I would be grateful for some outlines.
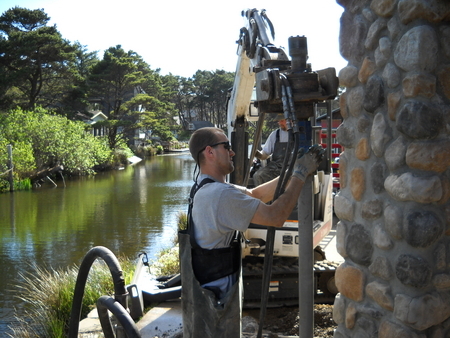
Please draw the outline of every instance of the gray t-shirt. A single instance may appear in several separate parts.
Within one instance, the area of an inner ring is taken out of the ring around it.
[[[236,230],[241,231],[245,231],[248,227],[252,218],[255,213],[260,201],[245,194],[245,188],[227,183],[212,182],[205,185],[196,192],[194,199],[194,206],[192,212],[192,216],[194,223],[195,235],[195,239],[198,245],[206,249],[220,248],[229,246],[235,234]],[[211,282],[202,285],[203,287],[220,289],[219,299],[222,299],[231,288],[237,280],[239,274],[232,274]],[[213,178],[207,175],[201,175],[198,179],[199,184],[205,178]]]
[[[259,205],[259,200],[249,196],[244,193],[245,188],[226,183],[213,182],[206,184],[195,193],[192,215],[194,223],[195,235],[196,242],[203,248],[207,249],[220,248],[229,246],[236,230],[241,231],[245,231],[248,227]],[[201,175],[198,180],[198,184],[206,177],[212,178],[206,175]]]

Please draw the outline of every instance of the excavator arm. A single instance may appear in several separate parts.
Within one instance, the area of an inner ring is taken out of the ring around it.
[[[249,113],[249,107],[255,83],[255,74],[258,69],[262,69],[267,62],[275,60],[282,60],[289,63],[289,60],[283,49],[277,47],[273,44],[274,34],[274,29],[272,24],[266,14],[266,10],[259,11],[255,9],[249,9],[242,12],[242,15],[245,19],[245,27],[241,28],[238,42],[238,48],[237,52],[238,58],[235,79],[228,106],[228,125],[231,126],[235,120],[244,118],[248,120],[252,119]]]
[[[273,42],[275,35],[274,27],[268,17],[265,10],[249,9],[242,12],[246,25],[240,30],[237,53],[238,57],[234,84],[230,94],[227,109],[228,134],[235,152],[235,171],[230,178],[230,182],[243,185],[247,184],[250,161],[252,161],[258,142],[263,120],[265,114],[277,114],[282,113],[288,121],[288,129],[297,127],[297,121],[307,121],[313,114],[313,106],[315,102],[332,99],[337,95],[338,81],[334,68],[329,68],[315,72],[311,71],[311,65],[307,63],[307,39],[303,36],[289,37],[289,57],[282,47],[275,46]],[[249,121],[258,121],[253,144],[254,148],[249,159],[248,152],[248,136],[247,129]],[[251,109],[251,103],[257,106],[257,110]],[[291,109],[285,107],[291,105]]]
[[[234,84],[230,94],[227,110],[227,118],[229,137],[233,145],[233,149],[237,155],[234,157],[235,165],[235,170],[230,177],[230,181],[237,184],[246,185],[248,180],[248,169],[255,153],[257,144],[254,144],[249,162],[248,149],[248,134],[246,130],[248,121],[253,121],[260,120],[259,127],[255,135],[260,135],[264,113],[250,114],[256,109],[251,109],[251,102],[256,100],[252,97],[254,92],[255,84],[260,83],[255,74],[260,70],[266,68],[268,64],[273,64],[274,61],[280,61],[288,64],[289,60],[284,50],[275,46],[273,42],[275,34],[273,26],[266,14],[265,10],[259,11],[255,9],[247,9],[241,13],[245,20],[245,26],[240,30],[237,53],[238,57]]]
[[[282,48],[273,45],[274,29],[264,10],[251,9],[242,12],[245,22],[245,27],[241,28],[238,43],[238,59],[234,84],[229,97],[227,112],[228,131],[234,153],[234,171],[230,176],[230,182],[241,185],[247,185],[250,165],[258,146],[265,114],[284,114],[289,132],[295,135],[295,144],[291,153],[287,151],[280,176],[280,182],[287,182],[282,177],[286,171],[285,165],[290,161],[292,165],[297,151],[300,147],[307,149],[312,143],[313,134],[311,120],[314,115],[314,104],[320,102],[332,99],[337,95],[338,83],[334,67],[312,72],[308,59],[307,40],[304,36],[289,37],[289,58]],[[258,262],[264,257],[264,268],[262,274],[256,273],[257,284],[261,280],[261,294],[257,298],[261,299],[259,338],[263,335],[261,330],[269,298],[273,254],[282,257],[282,247],[290,248],[289,252],[298,258],[298,293],[302,295],[300,310],[301,325],[304,336],[312,336],[311,328],[308,322],[312,323],[313,287],[313,247],[316,239],[323,238],[331,229],[330,211],[318,221],[319,227],[315,227],[316,221],[313,217],[314,199],[324,195],[323,200],[331,198],[331,185],[324,179],[323,194],[316,193],[311,178],[306,182],[298,203],[298,226],[289,233],[289,227],[278,229],[277,234],[274,228],[270,227],[259,229],[257,225],[249,227],[247,234],[249,238],[263,244],[256,250],[250,249],[250,256]],[[252,150],[249,158],[248,153],[249,144],[248,121],[257,121]],[[283,284],[278,280],[280,286],[270,297],[273,301],[275,294],[286,295]],[[244,270],[244,280],[252,277]],[[257,114],[251,107],[251,102],[257,109]],[[332,210],[325,206],[322,210]],[[244,287],[244,305],[246,291]],[[281,250],[276,246],[281,243]]]

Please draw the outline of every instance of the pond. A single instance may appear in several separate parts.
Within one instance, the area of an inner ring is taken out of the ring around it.
[[[177,220],[179,212],[187,212],[187,199],[191,185],[195,164],[188,151],[172,155],[157,156],[120,170],[103,173],[90,177],[75,178],[57,182],[57,188],[48,183],[31,191],[0,194],[0,263],[2,273],[0,277],[0,297],[2,301],[0,311],[0,334],[6,336],[8,324],[14,320],[14,307],[20,314],[24,304],[10,291],[20,279],[20,274],[31,270],[31,264],[50,269],[79,265],[87,252],[94,246],[105,246],[117,256],[122,255],[132,258],[144,250],[152,261],[160,250],[171,246],[177,233]]]

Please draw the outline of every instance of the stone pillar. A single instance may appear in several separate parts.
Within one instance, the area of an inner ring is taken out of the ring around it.
[[[337,248],[346,261],[336,270],[336,282],[339,292],[335,301],[333,317],[338,326],[333,337],[421,338],[426,337],[441,338],[450,337],[450,75],[450,0],[336,0],[345,10],[341,18],[340,53],[349,63],[339,74],[340,84],[347,88],[340,101],[341,111],[344,121],[337,131],[338,141],[346,148],[340,159],[341,190],[335,199],[335,211],[340,220],[337,226]]]

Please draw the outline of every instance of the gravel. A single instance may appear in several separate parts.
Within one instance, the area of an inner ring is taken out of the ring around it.
[[[284,307],[282,308],[269,308],[267,309],[263,327],[263,332],[276,334],[273,336],[274,338],[277,334],[287,336],[299,336],[299,328],[298,324],[299,320],[298,311],[298,307]],[[315,304],[314,309],[314,338],[323,338],[332,337],[337,325],[332,318],[333,305],[321,304]],[[253,310],[244,310],[243,316],[249,316],[253,318],[255,322],[259,321],[259,309]],[[254,331],[251,328],[250,331]]]

